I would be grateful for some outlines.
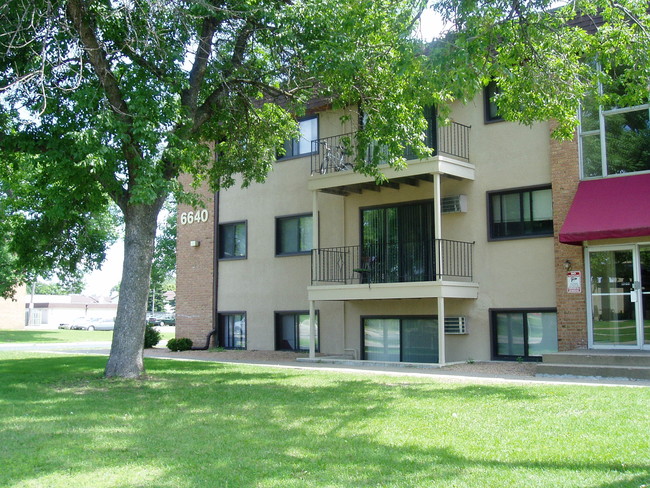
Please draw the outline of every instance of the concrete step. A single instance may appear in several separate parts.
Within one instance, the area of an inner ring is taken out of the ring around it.
[[[650,380],[650,366],[642,366],[581,364],[551,363],[544,362],[536,364],[536,376],[541,375],[562,375],[615,378],[621,378],[645,380]],[[546,354],[544,360],[546,361]]]
[[[613,351],[580,350],[546,354],[543,355],[543,363],[575,365],[583,365],[606,366],[650,367],[650,352],[646,351]]]

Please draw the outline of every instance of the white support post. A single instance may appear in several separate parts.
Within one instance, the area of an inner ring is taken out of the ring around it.
[[[445,345],[445,329],[444,325],[445,319],[445,301],[444,297],[437,297],[438,311],[438,341],[439,359],[438,363],[440,366],[444,366],[446,362]]]
[[[318,191],[312,191],[312,219],[313,224],[312,233],[312,249],[318,249],[320,240],[319,237],[319,219],[318,196]]]
[[[316,330],[315,303],[312,299],[309,302],[310,325],[309,332],[309,358],[314,360],[315,356],[315,346]]]
[[[441,215],[441,176],[439,173],[435,173],[434,176],[434,238],[437,240],[442,238]]]
[[[313,223],[312,234],[312,250],[318,250],[320,241],[319,236],[319,219],[318,196],[318,191],[312,191],[312,219]],[[310,359],[315,359],[316,339],[316,324],[315,301],[310,299],[309,304],[310,323],[309,334],[309,355]],[[312,255],[312,261],[313,259],[313,253]]]
[[[434,236],[435,240],[434,247],[436,255],[435,257],[436,267],[436,279],[442,279],[443,264],[442,245],[439,240],[442,239],[441,213],[441,177],[440,173],[434,173]],[[437,298],[438,334],[438,343],[439,365],[442,366],[446,363],[445,344],[445,330],[444,326],[445,318],[445,299],[441,296]]]

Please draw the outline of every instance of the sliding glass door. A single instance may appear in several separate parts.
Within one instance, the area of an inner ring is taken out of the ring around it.
[[[363,319],[363,343],[364,359],[378,361],[401,362],[438,363],[438,340],[437,319],[430,317],[380,317]]]
[[[369,283],[384,283],[430,281],[435,279],[433,244],[433,202],[420,202],[388,207],[363,208],[361,216],[362,227],[361,232],[362,251],[361,263]]]

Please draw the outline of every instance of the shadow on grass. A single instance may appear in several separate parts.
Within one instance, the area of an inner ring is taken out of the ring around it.
[[[452,385],[419,380],[400,380],[319,372],[285,370],[210,363],[147,360],[148,381],[101,380],[106,357],[66,357],[0,361],[0,449],[0,486],[31,482],[30,486],[283,487],[362,486],[574,486],[600,488],[637,487],[650,479],[650,468],[638,458],[625,466],[609,457],[586,457],[572,439],[558,440],[576,448],[554,456],[540,455],[547,432],[532,433],[526,415],[539,401],[548,401],[533,387]],[[124,478],[105,480],[104,474],[124,471]],[[497,442],[503,442],[502,452],[491,452]],[[575,482],[561,482],[563,477],[575,477]],[[588,435],[580,443],[589,443]]]

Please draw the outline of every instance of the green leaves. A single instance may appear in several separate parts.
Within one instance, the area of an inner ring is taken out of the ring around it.
[[[580,0],[555,9],[554,2],[544,0],[483,2],[461,2],[438,0],[432,7],[453,24],[452,32],[432,44],[430,55],[435,92],[446,90],[458,100],[471,100],[490,79],[496,80],[500,88],[500,95],[496,101],[501,115],[507,120],[519,121],[525,124],[553,119],[558,123],[555,135],[561,138],[572,137],[577,126],[577,105],[587,96],[595,97],[600,103],[627,106],[647,103],[650,62],[647,46],[650,42],[648,35],[649,18],[646,3],[630,0],[613,3],[605,0]],[[625,73],[619,79],[625,86],[625,90],[619,90],[614,100],[607,100],[596,92],[596,79],[608,76],[614,69]]]

